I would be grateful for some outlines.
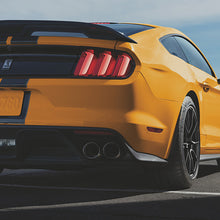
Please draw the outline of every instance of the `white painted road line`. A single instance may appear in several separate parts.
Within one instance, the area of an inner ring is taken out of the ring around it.
[[[220,196],[220,192],[202,192],[184,191],[170,191],[156,190],[134,189],[126,189],[108,188],[95,188],[77,187],[67,187],[49,186],[41,186],[29,185],[11,184],[0,184],[0,187],[11,187],[15,188],[32,189],[52,190],[63,190],[82,191],[91,191],[110,192],[125,192],[144,193],[156,193],[175,194],[189,195],[208,196]]]
[[[22,211],[26,211],[49,210],[55,209],[70,208],[77,208],[96,206],[108,205],[121,204],[138,203],[141,201],[145,201],[146,197],[145,196],[147,195],[136,195],[134,196],[124,197],[122,198],[112,199],[97,201],[84,202],[68,203],[57,204],[49,205],[26,206],[18,207],[14,207],[4,208],[0,209],[0,213],[11,212]],[[175,194],[177,193],[182,195],[183,194],[194,195],[217,196],[215,195],[220,196],[220,193],[211,193],[205,192],[199,193],[199,192],[179,191],[168,191],[163,193]]]
[[[193,195],[206,196],[220,196],[220,192],[199,192],[185,191],[168,191],[164,193],[175,194],[189,195]]]
[[[68,203],[43,205],[39,205],[35,206],[35,205],[30,206],[14,207],[4,208],[0,209],[0,213],[6,212],[27,211],[47,210],[67,208],[72,208],[92,206],[96,206],[116,204],[126,204],[138,202],[142,201],[146,201],[146,193],[150,195],[151,194],[168,194],[172,195],[173,194],[177,194],[185,196],[189,195],[194,196],[205,197],[216,196],[220,196],[220,192],[203,192],[181,191],[166,191],[154,190],[130,189],[126,189],[94,188],[73,187],[69,187],[39,186],[27,185],[4,184],[0,184],[0,187],[12,187],[26,189],[31,189],[54,190],[61,190],[86,191],[119,192],[131,192],[142,193],[138,195],[128,196],[120,198],[104,200],[96,201],[82,202]],[[155,196],[153,200],[158,200],[158,196]],[[161,197],[160,200],[165,198]]]
[[[114,204],[115,201],[119,202],[118,201],[118,199],[109,199],[111,200],[95,201],[87,202],[69,203],[60,204],[48,205],[29,206],[17,207],[13,207],[0,209],[0,213],[3,212],[23,211],[28,211],[33,210],[31,211],[38,210],[45,210],[63,208],[73,208],[90,206],[94,206],[107,205]],[[125,198],[120,199],[120,203],[131,203],[127,201],[127,197]]]

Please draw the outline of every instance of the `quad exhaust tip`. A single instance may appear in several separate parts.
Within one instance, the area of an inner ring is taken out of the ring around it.
[[[121,151],[120,147],[117,143],[113,142],[109,142],[105,144],[103,148],[103,155],[108,159],[118,159],[121,155]]]
[[[120,145],[114,142],[109,142],[104,145],[101,153],[101,147],[95,142],[89,142],[85,144],[82,149],[83,153],[84,156],[88,159],[96,159],[102,156],[107,159],[113,159],[111,160],[118,159],[121,155],[121,150]]]
[[[97,143],[93,142],[90,142],[86,143],[83,147],[82,152],[83,150],[83,155],[88,159],[96,159],[100,157],[101,156],[101,152],[100,147]]]

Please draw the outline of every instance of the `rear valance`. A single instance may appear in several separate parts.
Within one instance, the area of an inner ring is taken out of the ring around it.
[[[136,43],[136,42],[124,34],[112,28],[105,26],[97,24],[88,23],[80,22],[55,21],[54,21],[0,21],[0,44],[6,44],[6,39],[7,41],[8,36],[12,36],[11,44],[27,44],[36,43],[39,36],[43,35],[44,37],[46,32],[47,36],[53,36],[55,33],[61,36],[65,37],[74,36],[70,33],[76,33],[76,36],[81,36],[83,35],[89,38],[98,39],[111,40],[115,40],[127,42]],[[51,35],[48,34],[51,33]]]

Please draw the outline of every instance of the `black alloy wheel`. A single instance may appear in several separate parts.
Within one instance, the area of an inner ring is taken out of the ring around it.
[[[190,105],[187,110],[186,113],[184,127],[184,132],[183,149],[185,164],[188,173],[191,179],[195,179],[198,173],[199,165],[200,145],[200,140],[199,123],[196,110],[193,105]]]

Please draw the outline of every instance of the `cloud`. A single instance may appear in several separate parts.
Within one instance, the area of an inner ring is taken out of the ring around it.
[[[167,25],[176,25],[188,23],[200,23],[211,19],[220,18],[220,4],[219,0],[180,0],[182,1],[174,0],[107,0],[109,1],[101,0],[37,0],[29,0],[9,1],[1,0],[0,19],[44,19],[65,20],[88,21],[109,21],[130,22],[128,21],[137,22]]]

